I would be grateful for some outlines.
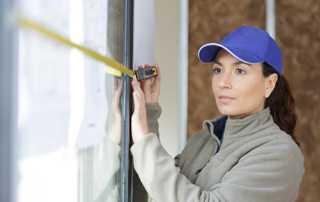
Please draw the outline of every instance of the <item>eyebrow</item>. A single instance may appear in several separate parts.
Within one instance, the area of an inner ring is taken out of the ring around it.
[[[237,61],[235,62],[231,65],[235,65],[244,64],[250,66],[252,65],[241,61]],[[217,60],[215,60],[214,59],[213,64],[217,64],[221,66],[223,66],[223,64]]]

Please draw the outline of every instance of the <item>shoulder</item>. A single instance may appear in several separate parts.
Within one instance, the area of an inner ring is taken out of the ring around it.
[[[274,135],[272,140],[265,138],[264,142],[251,150],[240,158],[232,168],[224,176],[222,181],[225,186],[223,192],[230,197],[230,201],[236,200],[236,196],[241,196],[243,201],[249,201],[243,199],[251,199],[254,197],[263,201],[269,201],[271,195],[278,200],[276,201],[293,201],[296,197],[304,172],[304,167],[303,156],[300,149],[291,138],[290,136],[282,132]]]
[[[303,161],[303,155],[301,150],[299,147],[290,135],[280,129],[273,135],[273,138],[265,145],[265,149],[267,149],[274,148],[274,152],[283,158],[285,158],[289,157],[294,159],[298,159]]]
[[[283,171],[288,170],[295,170],[295,172],[299,172],[304,171],[304,159],[303,154],[301,150],[291,137],[290,135],[279,129],[274,133],[265,141],[260,145],[253,149],[241,158],[242,163],[249,163],[247,164],[255,163],[268,164],[269,168],[278,169]]]
[[[300,148],[299,147],[292,138],[291,135],[288,134],[283,131],[282,131],[278,133],[278,138],[276,138],[272,139],[267,145],[267,149],[268,147],[272,148],[271,147],[275,148],[275,152],[274,153],[281,159],[286,159],[287,162],[292,164],[299,164],[303,167],[304,159],[303,154]]]

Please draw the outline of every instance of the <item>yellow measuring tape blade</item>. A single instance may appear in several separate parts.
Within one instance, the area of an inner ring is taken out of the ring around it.
[[[47,37],[48,38],[53,40],[66,46],[77,49],[83,53],[84,54],[90,57],[107,65],[107,68],[112,68],[108,70],[106,71],[114,75],[119,76],[123,73],[128,75],[131,77],[135,76],[134,75],[134,71],[126,67],[122,64],[116,61],[93,50],[81,45],[75,43],[63,36],[43,26],[39,23],[29,19],[23,18],[19,17],[21,18],[17,18],[17,22],[20,27],[30,29],[39,33]]]

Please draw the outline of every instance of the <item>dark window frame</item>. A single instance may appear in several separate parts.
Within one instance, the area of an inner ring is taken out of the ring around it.
[[[121,156],[121,166],[120,189],[121,202],[127,202],[132,201],[132,172],[133,174],[132,157],[130,156],[131,134],[131,121],[132,109],[131,80],[128,75],[123,75],[123,88],[124,90],[122,96],[122,118],[123,116],[121,145],[122,149]],[[123,48],[123,63],[126,67],[130,67],[132,70],[133,62],[133,32],[134,0],[123,0],[124,18],[124,26],[123,41],[124,39]]]
[[[14,147],[16,131],[17,109],[17,67],[15,59],[17,35],[14,26],[8,22],[8,17],[9,11],[12,11],[14,0],[0,0],[0,76],[0,160],[1,164],[0,173],[0,201],[13,202],[14,201],[14,191],[15,189],[14,184],[16,173],[14,163],[15,156]]]

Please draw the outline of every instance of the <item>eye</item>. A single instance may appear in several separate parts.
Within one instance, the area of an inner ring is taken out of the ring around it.
[[[213,66],[215,67],[212,67],[211,71],[212,73],[212,75],[216,75],[221,73],[222,72],[222,68],[217,66]]]
[[[239,75],[243,75],[247,73],[248,72],[244,69],[240,67],[238,67],[235,69],[235,73]]]

